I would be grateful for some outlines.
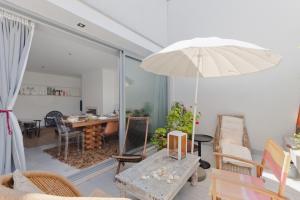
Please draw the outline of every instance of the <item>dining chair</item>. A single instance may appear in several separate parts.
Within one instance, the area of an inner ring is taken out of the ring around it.
[[[117,121],[109,121],[111,122],[107,122],[105,128],[101,130],[100,135],[102,141],[102,145],[104,146],[106,142],[107,138],[114,136],[118,136],[119,126],[119,122]]]
[[[61,152],[62,141],[64,138],[65,144],[64,160],[68,160],[67,159],[69,144],[69,140],[75,138],[76,138],[77,144],[77,150],[79,153],[80,149],[80,139],[81,137],[82,151],[83,154],[84,150],[84,133],[81,131],[76,130],[72,130],[68,127],[67,127],[62,119],[63,118],[57,117],[59,118],[54,118],[55,123],[57,128],[58,134],[58,156],[60,156]]]
[[[284,195],[288,171],[290,167],[290,155],[284,151],[281,147],[271,140],[268,140],[266,143],[261,164],[241,158],[237,158],[233,156],[221,154],[222,153],[215,153],[216,156],[227,157],[231,159],[235,159],[249,164],[256,168],[256,176],[253,176],[226,171],[221,169],[222,162],[217,163],[217,169],[213,169],[211,177],[212,181],[211,184],[211,188],[210,192],[213,200],[222,199],[237,199],[274,200],[283,200],[287,199]],[[264,187],[264,181],[262,177],[263,170],[267,167],[271,170],[275,177],[279,183],[279,187],[277,192],[272,191]]]
[[[124,164],[128,162],[131,163],[135,163],[139,162],[145,158],[146,158],[146,151],[148,135],[149,119],[149,117],[128,117],[126,130],[125,137],[125,143],[123,147],[123,149],[119,155],[113,155],[112,157],[118,161],[118,165],[116,173],[117,175],[120,171],[121,165],[126,165]]]

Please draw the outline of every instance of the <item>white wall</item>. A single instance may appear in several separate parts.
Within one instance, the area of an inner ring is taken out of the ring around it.
[[[81,97],[73,97],[51,96],[27,96],[19,95],[15,104],[14,111],[18,119],[24,120],[43,119],[48,112],[55,110],[62,112],[64,115],[77,114],[81,112],[79,107]],[[76,77],[64,76],[33,72],[26,71],[23,80],[22,84],[27,84],[49,86],[66,87],[81,88],[81,79]]]
[[[102,70],[100,69],[98,70],[90,71],[83,74],[82,75],[82,96],[83,108],[83,112],[86,112],[86,107],[92,107],[97,108],[97,114],[101,114],[103,109],[102,106]]]
[[[103,105],[102,103],[103,110],[103,114],[113,113],[114,109],[118,109],[119,95],[118,96],[119,88],[118,73],[116,68],[103,68],[102,71],[102,82],[103,88],[102,86]]]
[[[82,74],[82,92],[83,108],[83,112],[86,112],[86,107],[92,107],[97,108],[97,114],[100,115],[105,114],[112,113],[118,104],[119,99],[118,98],[118,74],[116,68],[100,68],[100,69],[92,71]]]
[[[116,0],[82,0],[87,4],[98,10],[109,17],[130,29],[163,46],[166,44],[167,22],[167,0],[128,0],[124,1]]]
[[[232,38],[255,43],[264,47],[269,48],[282,55],[283,59],[280,65],[276,68],[254,74],[237,77],[229,77],[225,78],[201,80],[199,91],[199,106],[202,113],[199,133],[212,134],[214,133],[216,122],[216,115],[219,113],[238,113],[246,115],[246,121],[252,145],[255,149],[262,149],[266,138],[273,138],[282,144],[282,135],[294,132],[296,117],[300,100],[300,49],[296,47],[300,45],[299,35],[300,31],[299,21],[300,15],[300,1],[296,0],[285,1],[261,0],[244,1],[238,0],[229,0],[225,1],[213,0],[208,1],[204,0],[191,0],[187,1],[179,0],[173,0],[168,3],[168,35],[169,43],[188,38],[216,36],[226,38]],[[194,85],[194,80],[176,79],[173,86],[173,100],[177,100],[182,101],[188,105],[192,105]]]

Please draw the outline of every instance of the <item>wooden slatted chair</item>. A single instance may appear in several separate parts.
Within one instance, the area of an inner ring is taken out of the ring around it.
[[[217,124],[214,141],[214,151],[217,152],[245,158],[249,160],[252,160],[250,143],[245,122],[244,116],[240,115],[218,115],[217,120]],[[226,158],[222,159],[222,169],[234,172],[251,175],[251,166],[247,164],[231,159]]]
[[[116,173],[117,175],[120,171],[121,165],[123,165],[128,162],[130,163],[134,163],[139,162],[145,158],[146,156],[146,151],[148,134],[149,118],[150,117],[128,117],[127,124],[127,126],[125,135],[125,143],[123,149],[120,154],[121,155],[113,155],[112,157],[118,161],[118,165]],[[137,149],[141,147],[142,145],[142,150],[138,153],[134,153]]]
[[[236,159],[241,162],[245,162],[252,165],[256,167],[257,177],[248,175],[231,172],[229,171],[221,170],[222,166],[222,162],[217,163],[217,169],[213,169],[211,177],[212,181],[211,186],[211,194],[213,200],[222,199],[241,199],[270,200],[283,200],[288,199],[284,195],[287,176],[290,165],[290,155],[284,151],[281,147],[271,140],[267,140],[265,147],[263,157],[261,164],[255,162],[232,156],[224,155],[219,153],[215,153],[216,156],[223,157],[228,157],[232,159]],[[278,192],[274,192],[265,188],[264,185],[264,181],[261,177],[263,171],[267,166],[275,176],[279,183],[279,187]]]

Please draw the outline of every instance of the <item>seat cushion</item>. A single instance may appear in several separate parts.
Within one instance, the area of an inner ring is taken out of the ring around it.
[[[43,193],[43,191],[42,191],[35,185],[29,179],[23,175],[21,171],[17,170],[13,173],[13,178],[14,184],[13,186],[14,190],[23,191],[21,192],[36,193]]]
[[[227,143],[226,142],[222,142],[221,145],[222,153],[234,156],[248,160],[251,160],[252,162],[252,158],[250,150],[247,148],[239,145]],[[223,160],[224,163],[229,163],[244,167],[252,167],[252,165],[239,161],[233,159],[227,158],[224,157]]]
[[[252,185],[257,187],[264,188],[264,184],[263,179],[252,176],[241,174],[231,172],[223,170],[213,169],[212,172],[212,176],[217,178],[216,180],[216,192],[218,196],[222,198],[222,200],[240,199],[247,200],[270,200],[270,198],[269,197],[256,192],[245,187],[240,186],[239,184],[234,184],[229,182],[242,183]],[[219,177],[221,178],[219,180],[218,177]]]
[[[224,116],[222,117],[221,126],[221,140],[227,143],[236,144],[242,146],[243,144],[244,125],[243,119],[238,117],[228,116]]]

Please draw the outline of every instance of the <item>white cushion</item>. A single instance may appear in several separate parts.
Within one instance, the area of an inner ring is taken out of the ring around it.
[[[31,182],[28,178],[23,175],[21,171],[17,170],[13,173],[13,178],[14,184],[13,188],[16,190],[23,192],[34,193],[43,193],[38,187]]]
[[[242,118],[230,116],[224,116],[222,117],[221,126],[221,138],[222,142],[240,145],[241,146],[243,145],[244,123]]]
[[[248,148],[234,144],[225,143],[221,143],[222,151],[223,154],[231,155],[234,156],[248,160],[251,160],[252,162],[252,158],[250,150]],[[239,161],[233,159],[227,158],[224,157],[223,160],[224,163],[229,163],[245,167],[252,167],[252,165]]]

